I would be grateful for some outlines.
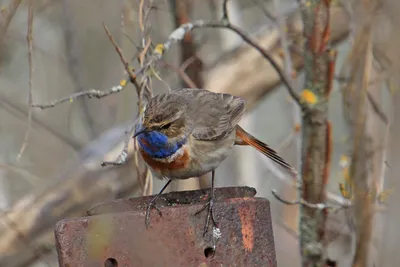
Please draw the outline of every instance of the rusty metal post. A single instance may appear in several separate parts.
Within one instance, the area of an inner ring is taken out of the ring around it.
[[[162,218],[155,209],[151,213],[150,226],[147,230],[144,222],[145,216],[145,208],[152,196],[119,200],[103,203],[91,209],[86,217],[62,220],[56,224],[55,235],[60,267],[148,267],[171,266],[175,267],[206,266],[258,266],[277,267],[276,261],[269,201],[265,199],[254,197],[256,193],[255,188],[245,187],[216,188],[216,197],[214,213],[219,224],[221,235],[217,242],[211,238],[203,237],[203,229],[205,221],[205,212],[198,215],[193,215],[203,206],[209,190],[200,190],[166,193],[156,202],[162,213]]]

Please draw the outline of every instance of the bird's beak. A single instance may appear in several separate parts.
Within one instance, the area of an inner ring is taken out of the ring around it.
[[[135,132],[133,136],[133,138],[134,138],[141,134],[145,132],[148,132],[148,129],[141,124],[138,124],[136,127]]]

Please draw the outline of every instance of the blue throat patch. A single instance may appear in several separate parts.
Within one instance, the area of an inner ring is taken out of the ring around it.
[[[165,158],[170,156],[174,154],[178,150],[186,143],[186,139],[183,140],[174,144],[168,143],[168,137],[162,133],[155,131],[150,131],[152,132],[147,132],[140,134],[137,138],[139,144],[146,154],[147,154],[151,157],[156,158]]]

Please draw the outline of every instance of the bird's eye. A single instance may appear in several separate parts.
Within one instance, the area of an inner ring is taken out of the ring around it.
[[[168,123],[164,125],[160,127],[160,128],[164,130],[168,129],[171,125],[173,123]]]

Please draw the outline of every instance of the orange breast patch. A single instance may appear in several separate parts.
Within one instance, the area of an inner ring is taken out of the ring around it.
[[[189,163],[190,159],[190,157],[189,152],[187,147],[184,147],[184,152],[181,156],[177,157],[174,161],[170,162],[164,162],[156,160],[149,156],[144,150],[140,149],[140,152],[145,162],[151,167],[155,170],[172,170],[181,169],[187,167]]]

